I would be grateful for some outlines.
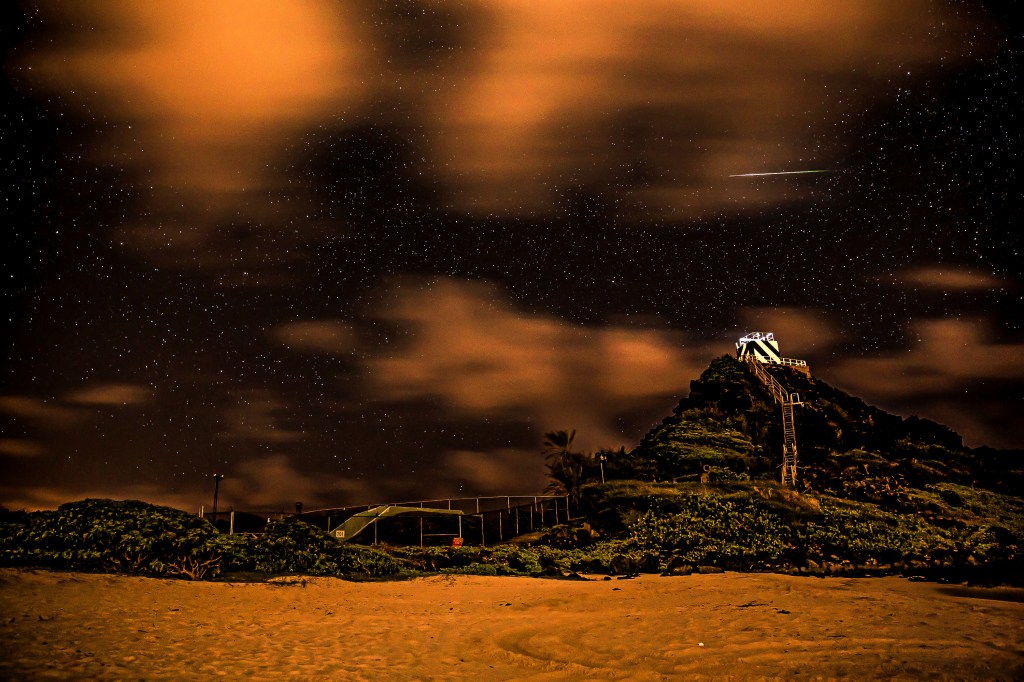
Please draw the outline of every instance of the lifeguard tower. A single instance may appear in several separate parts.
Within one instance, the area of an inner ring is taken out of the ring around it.
[[[772,332],[752,332],[740,338],[736,345],[738,358],[742,361],[749,358],[764,364],[778,364],[797,368],[809,375],[810,373],[805,360],[796,359],[783,357],[780,352],[779,345]]]
[[[772,332],[751,332],[740,338],[736,345],[738,358],[745,363],[750,370],[769,391],[781,408],[783,432],[783,457],[781,478],[782,484],[796,486],[797,478],[797,446],[795,428],[794,407],[803,404],[798,393],[788,391],[767,369],[765,365],[783,365],[810,374],[806,361],[783,357],[780,352],[779,345]]]

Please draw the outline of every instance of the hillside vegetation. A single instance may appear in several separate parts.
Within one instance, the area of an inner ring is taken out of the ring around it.
[[[593,455],[572,450],[573,432],[548,433],[544,455],[552,480],[551,489],[573,500],[575,521],[538,535],[496,547],[371,548],[341,544],[317,528],[298,521],[271,522],[262,535],[221,535],[210,523],[185,512],[133,501],[88,500],[67,504],[52,512],[0,513],[0,565],[117,572],[196,579],[297,574],[373,578],[441,572],[575,577],[575,571],[623,575],[657,571],[670,575],[730,570],[839,575],[903,574],[941,580],[1024,583],[1024,514],[1022,452],[965,448],[959,435],[938,423],[889,414],[812,377],[783,367],[772,368],[777,379],[804,398],[796,418],[800,458],[798,491],[778,484],[781,432],[778,406],[748,369],[730,356],[714,360],[671,414],[651,429],[632,450],[602,451]],[[599,482],[602,463],[607,483]]]
[[[855,574],[901,572],[948,579],[1020,582],[1024,530],[1022,452],[965,448],[961,437],[943,425],[914,417],[904,419],[885,412],[808,375],[782,366],[770,369],[778,380],[805,400],[796,417],[799,452],[799,491],[776,484],[781,457],[781,426],[778,407],[757,379],[736,359],[726,356],[714,360],[671,414],[649,431],[633,451],[600,452],[615,480],[599,486],[595,458],[580,454],[587,483],[581,487],[580,507],[591,538],[614,539],[640,563],[639,555],[656,554],[660,568],[707,565],[730,569]]]

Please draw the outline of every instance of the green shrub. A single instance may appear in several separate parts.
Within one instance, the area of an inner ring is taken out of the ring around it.
[[[377,550],[341,544],[323,532],[305,523],[286,521],[271,522],[263,536],[220,535],[209,522],[187,512],[137,501],[89,500],[62,505],[57,511],[14,515],[9,513],[0,517],[0,566],[36,566],[54,569],[170,576],[200,579],[214,576],[223,571],[275,574],[301,573],[319,575],[384,577],[397,573],[400,565],[393,558]]]
[[[360,546],[342,544],[321,530],[303,522],[290,520],[270,521],[265,533],[252,543],[244,546],[243,558],[247,562],[251,562],[252,570],[267,574],[300,574],[320,576],[354,576],[382,577],[396,574],[400,567],[395,559],[381,551]]]
[[[768,506],[748,498],[727,498],[717,495],[691,495],[682,500],[682,509],[677,513],[667,514],[655,509],[642,514],[630,530],[630,543],[639,548],[674,554],[691,563],[706,563],[726,561],[764,562],[780,560],[793,546],[792,528],[788,522]]]
[[[7,565],[31,565],[67,570],[108,571],[132,574],[179,575],[195,579],[217,571],[220,565],[215,529],[207,521],[183,511],[132,500],[121,501],[89,499],[63,505],[54,512],[39,512],[27,515],[19,522],[9,523],[0,528],[0,560]]]
[[[826,498],[821,501],[822,516],[809,522],[799,537],[808,557],[815,559],[841,558],[857,565],[872,561],[886,563],[922,560],[949,552],[954,548],[949,532],[929,524],[916,515],[887,513],[871,505],[852,503]]]

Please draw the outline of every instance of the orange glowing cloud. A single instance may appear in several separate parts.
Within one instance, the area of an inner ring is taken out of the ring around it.
[[[607,428],[613,416],[685,393],[691,379],[696,378],[716,350],[686,345],[686,339],[678,333],[612,327],[595,329],[576,326],[552,317],[525,314],[502,302],[499,294],[485,285],[447,280],[428,283],[406,280],[380,315],[397,326],[408,342],[394,353],[367,360],[366,374],[375,395],[389,400],[408,400],[431,396],[440,398],[453,412],[481,417],[494,416],[530,417],[546,428],[577,427],[585,447],[627,443],[625,438]]]
[[[903,398],[951,391],[970,381],[987,380],[1021,380],[1024,376],[1024,344],[1002,344],[990,342],[987,324],[983,321],[953,319],[933,319],[914,324],[915,343],[907,351],[877,357],[847,358],[829,369],[829,376],[845,389],[874,400]]]
[[[641,208],[688,217],[715,208],[763,203],[788,198],[792,183],[756,183],[726,179],[733,172],[793,170],[829,157],[811,136],[838,120],[876,84],[936,57],[952,42],[932,29],[931,4],[919,0],[897,3],[866,1],[833,3],[678,0],[535,2],[531,0],[480,0],[493,25],[474,62],[460,76],[464,84],[436,99],[434,120],[440,121],[439,146],[464,206],[470,210],[525,212],[548,209],[561,191],[574,185],[615,188],[616,199],[643,215]],[[828,78],[852,85],[846,94],[826,89]],[[647,178],[633,185],[628,174],[640,171]],[[910,35],[930,36],[928,40],[907,40]]]
[[[805,354],[825,352],[841,339],[840,333],[824,314],[813,309],[790,307],[760,307],[758,308],[744,308],[739,311],[742,328],[745,332],[757,331],[772,332],[780,343],[780,350],[785,357],[805,358]]]
[[[258,219],[270,210],[259,191],[284,186],[288,179],[271,175],[266,167],[290,137],[321,117],[357,99],[362,91],[359,50],[339,7],[322,0],[275,2],[271,0],[184,0],[172,3],[113,0],[101,3],[64,3],[51,5],[52,15],[80,26],[97,25],[99,30],[75,33],[72,39],[30,59],[44,84],[87,100],[87,104],[129,125],[105,153],[126,155],[147,172],[146,184],[155,192],[155,208],[165,212],[157,221],[171,224],[159,237],[173,248],[201,247],[216,218]],[[137,235],[140,245],[154,249],[161,245],[145,234]]]
[[[293,350],[317,353],[344,354],[356,349],[356,338],[351,324],[339,321],[323,320],[321,321],[302,321],[287,323],[274,328],[270,332],[270,336],[278,342]]]
[[[1008,282],[992,275],[967,268],[928,266],[908,270],[897,276],[897,281],[905,285],[927,290],[946,291],[971,291],[1004,289],[1010,286]]]
[[[953,38],[958,23],[926,0],[851,0],[839,3],[673,0],[535,2],[531,0],[471,0],[454,40],[459,58],[411,64],[394,57],[389,30],[405,30],[414,49],[419,24],[390,28],[372,8],[324,0],[135,2],[114,0],[102,3],[52,3],[52,15],[72,26],[51,49],[25,56],[40,85],[86,102],[90,109],[132,126],[106,145],[106,153],[139,169],[149,203],[118,238],[169,265],[220,266],[301,258],[302,243],[323,238],[304,216],[301,190],[285,201],[275,201],[274,190],[295,189],[294,180],[270,169],[297,136],[327,121],[342,126],[335,114],[346,110],[363,124],[376,116],[387,129],[409,126],[422,141],[423,159],[458,207],[476,213],[545,214],[562,207],[579,188],[602,193],[627,220],[664,216],[690,218],[714,211],[796,199],[803,196],[798,182],[727,178],[737,172],[792,170],[828,162],[843,152],[843,117],[863,111],[866,98],[940,56],[948,60],[969,49]],[[273,248],[253,248],[224,227],[241,225],[273,238]],[[399,116],[376,111],[368,102],[398,101]],[[230,255],[208,247],[219,239]],[[281,239],[298,239],[297,249]]]

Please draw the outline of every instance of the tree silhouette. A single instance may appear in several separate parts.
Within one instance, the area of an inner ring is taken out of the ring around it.
[[[571,502],[578,504],[580,500],[584,468],[592,457],[588,454],[573,451],[572,446],[576,432],[574,428],[572,431],[559,430],[545,433],[543,444],[544,448],[543,452],[549,472],[548,474],[552,481],[545,489],[549,494],[568,495]]]

